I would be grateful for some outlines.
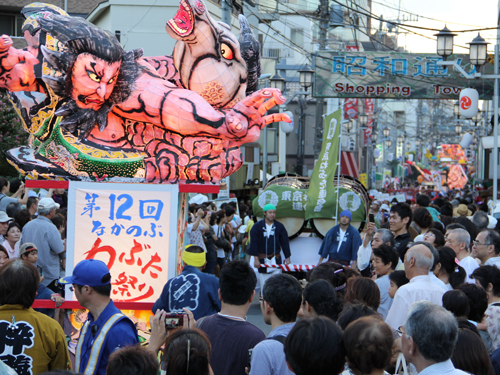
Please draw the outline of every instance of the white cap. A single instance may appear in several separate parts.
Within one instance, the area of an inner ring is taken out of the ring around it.
[[[38,204],[38,211],[49,209],[49,210],[56,209],[60,207],[61,206],[57,203],[51,198],[44,198],[40,200]]]
[[[13,220],[13,218],[11,218],[7,215],[5,211],[0,211],[0,223],[5,223]]]

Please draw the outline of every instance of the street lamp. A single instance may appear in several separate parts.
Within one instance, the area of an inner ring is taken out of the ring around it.
[[[403,137],[402,136],[398,136],[397,139],[397,141],[398,143],[402,143],[403,141]]]
[[[421,143],[421,142],[418,138],[415,142],[415,146],[418,147],[420,147]]]
[[[359,113],[358,117],[360,124],[363,127],[367,125],[368,121],[368,115],[364,112],[360,114]]]
[[[303,87],[307,90],[312,84],[314,75],[314,70],[312,70],[307,64],[303,69],[299,70],[299,74],[300,74],[299,78],[300,84]]]
[[[411,148],[411,143],[409,140],[406,145],[408,150],[409,149]]]
[[[354,121],[351,120],[347,121],[344,125],[348,133],[350,132],[351,129],[352,131],[353,126],[353,122]]]
[[[285,87],[285,82],[286,80],[282,77],[280,75],[277,71],[276,74],[270,79],[270,83],[271,87],[280,90],[283,94]]]
[[[493,105],[494,112],[493,117],[493,151],[492,149],[493,158],[492,162],[493,166],[493,198],[495,202],[498,198],[498,153],[499,147],[498,140],[499,94],[500,90],[499,83],[499,53],[500,29],[497,28],[497,41],[494,47],[494,74],[480,74],[479,67],[485,64],[487,59],[487,44],[483,38],[478,35],[470,44],[469,56],[471,64],[476,66],[475,72],[467,73],[460,65],[457,61],[436,61],[437,66],[453,66],[467,79],[481,78],[485,80],[493,80],[494,84]],[[444,57],[446,54],[441,54],[442,50],[442,43],[440,44],[438,38],[438,54]],[[446,28],[441,31],[448,35],[451,33]]]
[[[389,139],[388,139],[385,141],[387,148],[390,148],[392,144],[392,141]]]
[[[442,56],[445,61],[448,56],[453,55],[453,39],[457,34],[452,33],[446,26],[438,33],[434,35],[437,37],[437,51],[438,55]]]
[[[454,104],[454,114],[459,120],[461,116],[460,109],[460,105],[459,101],[456,101]]]
[[[484,40],[478,32],[478,36],[472,40],[472,42],[466,44],[470,45],[469,55],[471,64],[475,66],[477,70],[486,63],[487,59],[487,45],[490,44]]]
[[[482,115],[480,109],[476,115],[472,117],[472,123],[473,121],[476,126],[477,126],[477,124],[481,121],[482,117]]]
[[[454,131],[455,129],[455,133],[457,134],[460,134],[462,131],[462,126],[460,125],[456,125]]]
[[[378,138],[378,133],[372,133],[372,139],[373,143],[376,143]]]
[[[391,131],[387,128],[385,128],[384,130],[383,128],[382,134],[383,132],[383,136],[387,138],[389,136],[390,132]]]

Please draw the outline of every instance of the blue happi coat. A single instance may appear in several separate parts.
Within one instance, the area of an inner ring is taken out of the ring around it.
[[[328,231],[323,241],[319,251],[320,256],[325,259],[328,257],[338,260],[349,261],[357,260],[357,253],[362,241],[359,233],[357,229],[350,224],[347,229],[338,253],[337,250],[340,239],[340,225],[337,225]]]

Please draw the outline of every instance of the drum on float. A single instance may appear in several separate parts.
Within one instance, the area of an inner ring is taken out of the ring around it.
[[[368,191],[361,182],[351,176],[345,175],[340,175],[340,178],[336,175],[334,179],[334,185],[347,189],[355,193],[361,200],[364,204],[366,214],[363,216],[368,217],[368,213],[370,205],[370,199]],[[333,219],[314,218],[309,221],[311,221],[311,225],[314,231],[319,237],[323,239],[328,231],[337,224],[337,220]],[[354,221],[350,223],[361,232],[365,228],[366,221]],[[338,206],[338,215],[343,210]]]
[[[274,185],[291,187],[297,189],[308,189],[309,185],[309,177],[303,177],[293,173],[283,173],[272,177],[267,183],[262,191],[265,191],[269,186]],[[278,221],[283,224],[288,234],[290,240],[295,238],[299,236],[302,232],[306,226],[306,222],[304,218],[288,217],[279,217]],[[256,218],[259,220],[264,219],[261,217]]]

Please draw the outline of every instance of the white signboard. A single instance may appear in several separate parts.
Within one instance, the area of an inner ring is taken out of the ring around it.
[[[83,259],[99,259],[106,263],[110,269],[112,286],[111,298],[115,301],[132,302],[156,302],[169,278],[175,276],[178,203],[178,185],[114,184],[105,184],[81,182],[69,182],[68,214],[67,275],[71,275],[75,265]],[[66,296],[71,300],[71,292],[67,289]]]

